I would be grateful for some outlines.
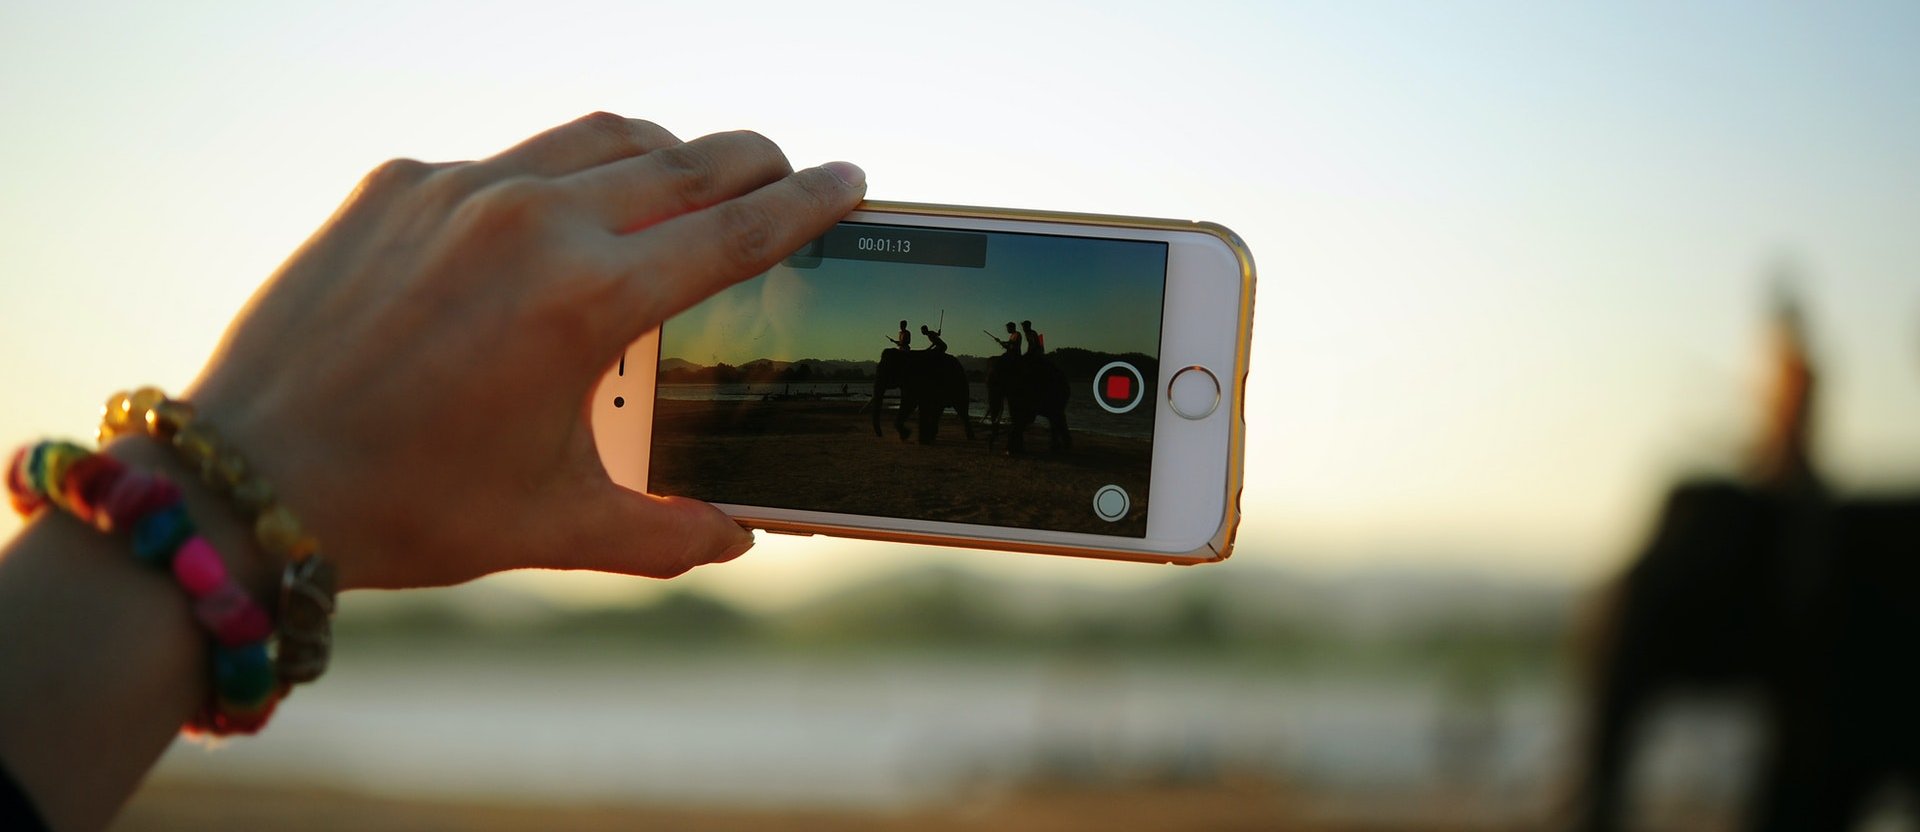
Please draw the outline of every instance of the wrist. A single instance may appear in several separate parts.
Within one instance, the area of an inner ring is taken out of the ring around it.
[[[173,564],[181,583],[195,599],[196,613],[224,648],[215,655],[219,685],[218,714],[209,710],[205,728],[217,733],[255,732],[271,714],[273,704],[291,685],[311,682],[324,672],[331,652],[330,620],[334,610],[338,574],[320,552],[319,543],[284,504],[268,479],[187,401],[170,399],[156,388],[114,394],[105,405],[100,430],[103,441],[118,437],[151,437],[153,445],[127,445],[137,455],[165,454],[159,465],[185,474],[203,504],[211,503],[217,523],[225,522],[215,536],[234,545],[223,560],[214,540],[201,534],[196,555]],[[254,634],[264,627],[277,632],[277,648],[269,658],[267,633]],[[194,507],[183,492],[177,498],[188,513]],[[266,598],[266,604],[249,603],[249,594]],[[154,536],[168,530],[164,524],[153,526]],[[29,462],[43,466],[38,455]]]
[[[237,515],[231,506],[208,488],[197,472],[190,469],[168,448],[147,436],[130,435],[116,439],[102,449],[103,453],[135,467],[162,474],[175,483],[198,532],[219,554],[230,575],[270,616],[275,613],[281,564],[276,563],[255,544],[250,525]]]
[[[355,514],[349,500],[340,499],[344,486],[335,475],[343,457],[352,453],[306,439],[315,433],[310,423],[272,414],[301,410],[284,404],[281,394],[269,384],[238,385],[230,379],[218,375],[198,381],[183,393],[183,401],[191,402],[198,421],[217,433],[221,444],[244,456],[251,479],[270,484],[264,503],[278,503],[299,519],[294,525],[296,534],[325,544],[325,555],[339,590],[372,586],[366,576],[367,527],[372,519]],[[253,391],[251,397],[234,394],[237,385]],[[280,565],[300,557],[277,557]],[[230,511],[230,516],[246,520],[253,519]],[[255,550],[260,548],[259,537],[252,538]]]

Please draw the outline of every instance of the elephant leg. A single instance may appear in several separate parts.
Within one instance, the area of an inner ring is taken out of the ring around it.
[[[897,411],[895,422],[896,431],[903,442],[908,440],[911,434],[911,430],[908,426],[908,420],[918,404],[916,400],[903,394],[900,407]]]
[[[989,429],[987,445],[987,449],[991,453],[998,439],[1002,413],[1005,405],[1004,399],[999,396],[989,393],[988,409]]]
[[[883,389],[876,389],[870,401],[872,429],[876,437],[883,436],[881,424],[881,414],[884,408],[885,398],[885,393]]]
[[[955,412],[962,425],[965,436],[970,441],[975,438],[974,431],[970,416],[970,400],[964,400],[955,406]]]
[[[1020,454],[1025,452],[1024,441],[1024,435],[1027,427],[1031,425],[1034,420],[1034,415],[1030,413],[1023,413],[1016,409],[1010,422],[1009,433],[1006,445],[1009,454]]]
[[[1054,450],[1070,450],[1072,446],[1071,437],[1065,416],[1064,408],[1049,418],[1050,434],[1050,447]]]
[[[937,437],[939,420],[944,406],[937,403],[928,403],[920,408],[920,435],[919,440],[921,444],[933,444]]]
[[[1572,806],[1575,817],[1570,828],[1579,832],[1610,832],[1621,829],[1626,815],[1628,772],[1632,749],[1630,733],[1634,715],[1643,707],[1646,692],[1636,680],[1611,679],[1593,709],[1588,747],[1585,751],[1584,773]]]
[[[1587,708],[1582,766],[1571,807],[1573,815],[1568,828],[1580,832],[1614,832],[1624,828],[1629,816],[1631,778],[1637,725],[1668,684],[1677,660],[1663,645],[1664,617],[1646,602],[1637,602],[1631,594],[1615,603],[1596,653],[1588,684],[1596,693]]]

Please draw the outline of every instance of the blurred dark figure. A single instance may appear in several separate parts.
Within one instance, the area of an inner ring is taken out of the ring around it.
[[[1625,788],[1640,722],[1666,694],[1686,689],[1754,694],[1761,705],[1763,743],[1754,792],[1747,801],[1745,827],[1757,830],[1842,830],[1857,825],[1871,800],[1893,781],[1920,784],[1920,528],[1920,498],[1836,498],[1822,482],[1810,444],[1817,382],[1798,305],[1785,290],[1776,293],[1770,344],[1770,374],[1762,435],[1746,478],[1683,483],[1670,494],[1649,544],[1624,574],[1599,640],[1577,829],[1619,830],[1631,804]]]

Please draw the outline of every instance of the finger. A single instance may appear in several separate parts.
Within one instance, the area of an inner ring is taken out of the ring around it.
[[[644,233],[615,238],[625,265],[625,303],[604,305],[598,312],[619,317],[606,328],[624,345],[671,316],[733,283],[761,274],[827,230],[857,206],[866,189],[865,173],[852,163],[836,162],[800,171],[748,194],[656,225]]]
[[[754,543],[753,534],[713,506],[697,500],[675,497],[661,497],[631,491],[610,482],[581,507],[569,532],[568,550],[560,566],[666,578],[677,576],[697,566],[731,560],[746,552]]]
[[[746,130],[705,136],[692,141],[577,172],[562,182],[613,232],[626,233],[648,227],[664,219],[705,208],[755,190],[791,174],[792,167],[778,145],[758,134]]]
[[[669,131],[648,121],[626,118],[606,112],[596,112],[541,133],[485,161],[485,165],[504,175],[526,175],[558,177],[679,144],[680,140]]]

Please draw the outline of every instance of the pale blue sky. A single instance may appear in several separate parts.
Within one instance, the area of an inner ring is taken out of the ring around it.
[[[106,392],[143,381],[182,387],[251,289],[322,220],[363,171],[390,155],[445,159],[486,155],[538,129],[598,108],[652,118],[684,135],[748,126],[775,138],[801,165],[846,157],[870,171],[872,197],[1210,219],[1240,231],[1260,264],[1243,554],[1247,560],[1324,569],[1434,564],[1573,577],[1600,575],[1638,536],[1660,486],[1682,469],[1731,464],[1749,428],[1766,266],[1785,255],[1802,264],[1827,381],[1820,441],[1844,483],[1913,482],[1920,473],[1920,38],[1920,6],[1904,3],[1531,4],[1527,3],[1149,4],[645,4],[559,1],[542,3],[6,4],[0,14],[0,351],[0,438],[83,434]],[[908,553],[875,544],[787,541],[700,581],[741,598],[776,598],[904,559],[984,562],[994,569],[1106,581],[1146,580],[1154,570],[1026,557]],[[555,578],[576,594],[631,592],[632,582]]]

